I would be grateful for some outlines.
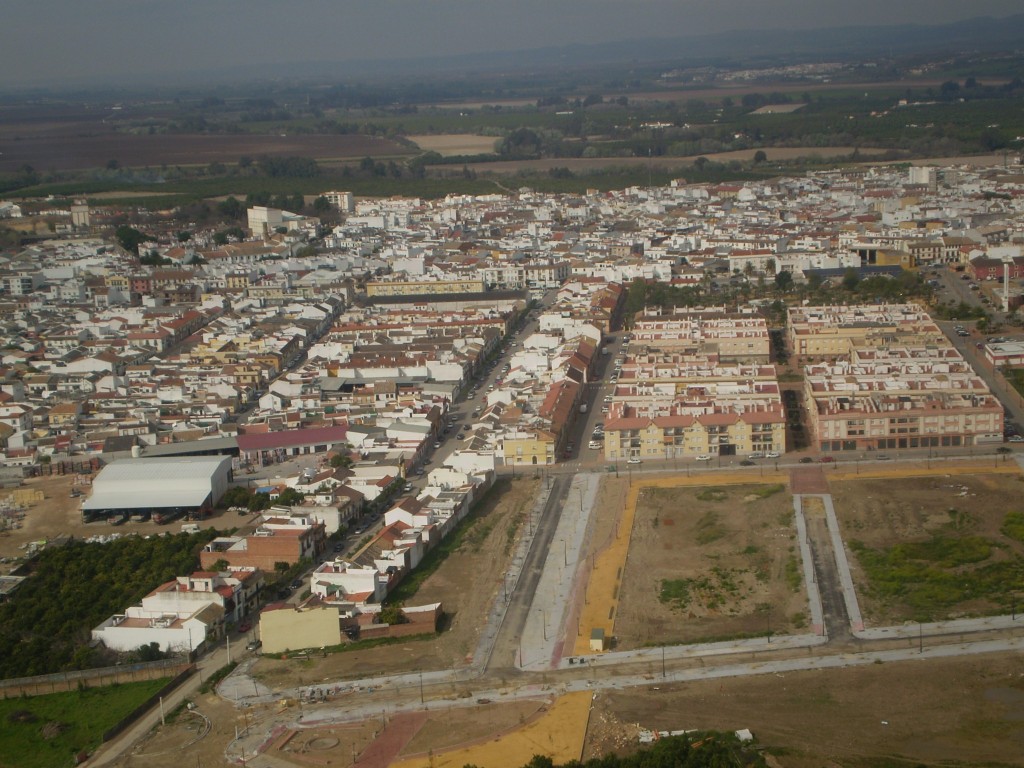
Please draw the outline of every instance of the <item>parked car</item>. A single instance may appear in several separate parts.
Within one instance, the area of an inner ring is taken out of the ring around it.
[[[891,457],[885,454],[879,454],[874,457],[878,461],[887,461],[891,460]]]
[[[695,457],[696,461],[704,462],[711,461],[712,457],[706,454],[702,454]]]
[[[627,460],[627,464],[633,465],[637,465],[642,463],[642,461],[639,457],[631,457]]]
[[[820,463],[834,463],[835,459],[831,456],[822,456],[819,460]]]
[[[298,589],[302,587],[303,583],[302,579],[294,579],[290,585],[291,589]]]
[[[239,624],[237,628],[239,633],[244,633],[249,632],[252,628],[251,623],[244,621]]]
[[[781,453],[774,451],[769,452],[765,453],[765,458],[770,459],[776,459],[780,458]]]
[[[756,462],[749,459],[744,459],[739,462],[740,466],[755,466]]]
[[[812,458],[808,456],[807,456],[800,458],[799,462],[804,464],[808,464],[813,462]]]
[[[748,458],[751,459],[759,459],[764,458],[764,453],[762,452],[754,452],[750,454],[749,454]]]

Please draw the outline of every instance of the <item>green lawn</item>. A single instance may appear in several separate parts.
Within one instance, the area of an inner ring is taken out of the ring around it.
[[[81,751],[92,752],[101,742],[103,733],[169,682],[168,678],[30,697],[0,700],[0,768],[57,768],[75,765],[75,755]]]

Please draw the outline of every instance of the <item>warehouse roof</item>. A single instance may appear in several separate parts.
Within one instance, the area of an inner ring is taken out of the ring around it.
[[[223,463],[230,466],[231,458],[219,456],[188,456],[122,460],[107,465],[94,480],[92,494],[82,505],[83,511],[112,509],[128,509],[198,507],[210,496],[213,486],[212,480]]]

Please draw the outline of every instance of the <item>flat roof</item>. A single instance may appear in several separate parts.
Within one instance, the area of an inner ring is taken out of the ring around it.
[[[225,463],[230,467],[231,458],[222,456],[182,456],[176,457],[129,459],[114,462],[104,467],[94,481],[92,495],[82,503],[82,510],[172,508],[201,506],[211,494],[213,478]]]

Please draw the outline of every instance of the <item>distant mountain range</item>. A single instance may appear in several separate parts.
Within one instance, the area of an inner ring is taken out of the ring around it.
[[[328,79],[333,71],[352,77],[390,77],[413,74],[422,78],[432,73],[450,75],[462,72],[490,73],[573,68],[589,68],[629,63],[651,65],[662,61],[666,66],[735,65],[747,66],[756,61],[785,59],[795,63],[807,60],[862,60],[873,57],[964,52],[987,52],[1024,50],[1024,14],[1001,18],[981,17],[943,25],[858,26],[801,30],[748,30],[704,35],[630,40],[534,49],[424,58],[304,62],[274,65],[272,72],[261,73],[256,63],[218,73],[222,79],[237,80],[262,76]]]
[[[140,71],[108,83],[116,87],[195,87],[293,81],[320,84],[385,81],[414,78],[418,83],[441,78],[482,80],[491,76],[533,77],[605,70],[608,77],[624,79],[627,67],[649,69],[709,66],[736,68],[791,64],[812,61],[864,61],[874,58],[1008,52],[1024,52],[1024,13],[1006,17],[979,17],[954,23],[934,25],[862,26],[813,29],[770,29],[568,45],[564,46],[429,57],[305,61],[262,63],[258,57],[241,65],[161,74]],[[62,79],[64,88],[103,88],[99,83],[69,76]]]

